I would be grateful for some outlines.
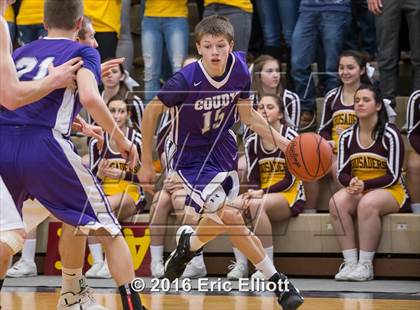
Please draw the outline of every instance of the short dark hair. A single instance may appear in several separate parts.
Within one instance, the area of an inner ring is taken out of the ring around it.
[[[83,19],[82,26],[77,35],[78,37],[79,38],[83,40],[86,39],[86,35],[88,26],[92,24],[92,20],[88,17],[87,16],[83,16]]]
[[[78,19],[83,16],[83,5],[82,0],[45,0],[44,7],[44,21],[47,27],[52,28],[56,28],[66,30],[70,30],[74,28]]]
[[[213,36],[223,36],[227,39],[230,44],[234,39],[234,29],[232,25],[226,17],[218,15],[212,15],[205,18],[198,23],[195,28],[195,38],[196,42],[200,42],[200,41],[204,35],[209,34]]]

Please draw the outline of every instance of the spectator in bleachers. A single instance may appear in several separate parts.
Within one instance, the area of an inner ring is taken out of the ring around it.
[[[182,67],[182,62],[188,53],[189,29],[187,0],[166,0],[162,1],[152,0],[145,0],[145,10],[142,22],[142,46],[144,65],[144,80],[145,100],[146,104],[153,99],[160,88],[160,80],[162,73],[163,46],[165,46],[170,61],[172,74],[178,71]]]
[[[120,36],[121,20],[121,8],[122,10],[121,0],[84,0],[84,13],[92,20],[94,28],[96,32],[95,37],[99,45],[98,50],[102,60],[110,58],[115,58],[119,34]]]
[[[141,125],[141,121],[144,110],[144,105],[140,98],[136,96],[131,93],[132,89],[132,84],[135,83],[134,85],[138,85],[129,75],[127,71],[125,71],[123,65],[121,64],[111,69],[108,73],[102,76],[102,80],[104,89],[102,93],[102,97],[106,103],[114,96],[118,95],[127,100],[129,105],[130,115],[134,128],[137,128],[138,132]]]
[[[408,153],[407,166],[407,183],[411,200],[411,208],[414,213],[420,214],[420,193],[418,189],[420,182],[420,89],[412,93],[408,101],[407,112],[408,136],[409,142],[413,149],[413,150]]]
[[[245,152],[247,159],[247,169],[248,183],[255,188],[242,195],[247,210],[244,217],[250,217],[254,228],[254,232],[260,239],[267,255],[273,262],[273,237],[271,221],[283,221],[302,212],[305,198],[302,182],[298,180],[288,171],[285,160],[284,153],[279,150],[271,139],[266,140],[253,133],[247,140],[245,146]],[[263,95],[258,104],[257,111],[267,120],[270,125],[284,137],[291,140],[297,136],[297,132],[287,125],[284,118],[285,108],[281,97],[274,95]],[[230,266],[231,271],[227,275],[227,279],[234,280],[248,276],[248,258],[236,248],[233,248],[235,256],[235,263]],[[264,278],[263,274],[257,270],[251,278]]]
[[[398,82],[399,78],[398,71],[398,65],[400,57],[400,30],[401,20],[404,15],[406,18],[409,30],[410,52],[411,63],[413,67],[413,91],[420,88],[420,1],[416,0],[368,0],[368,6],[370,11],[375,14],[376,32],[376,36],[378,48],[378,54],[377,58],[379,67],[380,79],[380,88],[384,97],[390,100],[392,105],[395,106],[398,93]]]
[[[290,90],[286,89],[284,85],[284,77],[282,75],[280,62],[274,57],[267,55],[261,55],[255,60],[252,71],[252,89],[256,92],[256,96],[261,98],[263,95],[267,95],[269,94],[279,96],[282,100],[285,108],[284,119],[288,126],[295,130],[297,130],[299,126],[300,116],[300,100],[298,95]]]
[[[44,27],[43,23],[44,11],[44,0],[35,1],[31,0],[21,0],[20,5],[17,11],[16,22],[18,33],[18,40],[20,45],[28,44],[33,41],[46,36],[48,31]]]
[[[13,5],[9,5],[6,10],[5,13],[4,17],[7,22],[9,29],[10,36],[12,44],[15,41],[16,37],[16,23],[14,10],[12,6]]]
[[[313,76],[311,72],[311,65],[315,61],[318,45],[322,44],[324,55],[323,59],[325,63],[325,72],[319,72],[322,76],[325,83],[325,93],[336,87],[338,83],[337,76],[337,67],[339,56],[342,50],[344,41],[346,37],[351,18],[351,13],[350,0],[327,0],[321,1],[305,0],[301,0],[298,20],[292,37],[291,64],[292,75],[295,85],[295,91],[299,96],[302,104],[301,109],[302,111],[300,125],[300,129],[304,130],[316,127],[316,98]]]
[[[250,0],[204,0],[204,4],[205,8],[203,17],[207,17],[213,15],[221,15],[228,18],[234,29],[235,39],[233,50],[236,51],[242,51],[247,52],[248,50],[249,42],[251,34],[252,20],[253,6]]]
[[[117,150],[116,143],[109,134],[106,133],[103,147],[99,149],[97,146],[97,140],[92,138],[89,148],[89,165],[91,170],[101,181],[102,188],[109,202],[111,209],[118,219],[122,220],[142,211],[145,204],[145,196],[138,182],[137,173],[140,167],[139,165],[133,170],[129,169],[126,161]],[[130,127],[130,114],[127,102],[121,97],[116,96],[110,99],[107,105],[114,119],[118,126],[137,149],[140,155],[141,149],[141,134],[134,129]],[[103,260],[102,247],[98,240],[94,237],[88,237],[89,248],[93,258],[93,266],[86,272],[85,277],[112,278],[105,260]]]
[[[132,38],[130,22],[131,20],[130,16],[131,8],[131,0],[122,0],[121,24],[120,34],[117,47],[116,52],[117,57],[125,57],[124,65],[124,69],[131,73],[133,68],[134,50],[133,42]]]
[[[280,46],[282,34],[287,47],[290,51],[292,36],[297,21],[299,10],[299,4],[300,0],[266,0],[264,1],[257,1],[255,2],[258,8],[258,13],[263,31],[264,43],[264,53],[272,56],[278,59],[281,59]]]
[[[347,38],[345,42],[345,49],[358,50],[365,54],[368,61],[375,59],[376,54],[376,41],[375,22],[373,13],[368,10],[367,0],[351,0],[352,16],[351,31],[348,32]]]
[[[406,211],[408,206],[408,195],[402,180],[401,173],[404,157],[404,146],[401,135],[395,125],[388,123],[388,116],[380,92],[369,84],[362,84],[356,92],[354,102],[354,108],[357,118],[357,123],[340,134],[337,161],[338,179],[343,187],[330,200],[329,204],[330,218],[344,256],[344,262],[335,276],[335,280],[350,281],[365,281],[372,280],[374,276],[373,265],[373,258],[379,242],[381,233],[381,217],[387,214]],[[353,218],[357,219],[359,247],[360,251],[358,256]]]
[[[332,191],[331,194],[335,193],[341,186],[337,179],[337,166],[336,157],[338,145],[338,140],[341,133],[346,129],[352,126],[357,120],[354,109],[354,96],[361,83],[370,83],[367,73],[366,61],[360,53],[352,50],[348,50],[341,53],[339,60],[338,70],[340,81],[340,86],[332,90],[325,96],[322,117],[318,133],[332,145],[333,149],[333,161],[331,173],[333,185],[329,187]],[[305,189],[307,196],[307,202],[308,208],[315,208],[319,193],[319,182],[305,182]]]

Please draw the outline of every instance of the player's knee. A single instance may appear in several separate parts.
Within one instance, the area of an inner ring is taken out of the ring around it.
[[[243,220],[242,216],[239,210],[229,209],[225,209],[225,207],[222,211],[221,215],[220,217],[225,225],[239,225],[244,223]]]
[[[363,197],[360,201],[357,207],[357,215],[359,219],[365,219],[377,216],[379,216],[379,210],[374,201],[369,197]]]
[[[0,233],[0,241],[5,244],[10,248],[10,254],[13,255],[19,252],[23,247],[25,241],[26,235],[26,233],[22,230],[12,230],[8,231],[5,231]]]
[[[339,215],[339,212],[337,208],[337,204],[333,195],[333,197],[330,198],[329,203],[329,211],[330,215],[333,219],[337,219]]]

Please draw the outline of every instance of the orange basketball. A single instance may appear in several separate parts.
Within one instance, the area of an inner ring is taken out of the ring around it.
[[[324,138],[314,133],[303,133],[291,141],[288,146],[285,154],[287,166],[290,172],[299,179],[305,181],[314,181],[320,179],[329,172],[332,162],[332,148]]]

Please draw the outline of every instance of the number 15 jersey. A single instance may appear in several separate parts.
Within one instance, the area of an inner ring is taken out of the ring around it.
[[[232,125],[238,120],[236,107],[236,103],[239,98],[244,99],[250,98],[250,76],[243,52],[233,52],[228,57],[224,74],[218,78],[213,78],[207,73],[201,60],[196,61],[180,70],[167,82],[158,94],[158,98],[167,106],[171,108],[173,122],[171,138],[177,146],[196,147],[213,144],[218,139],[225,137]]]

